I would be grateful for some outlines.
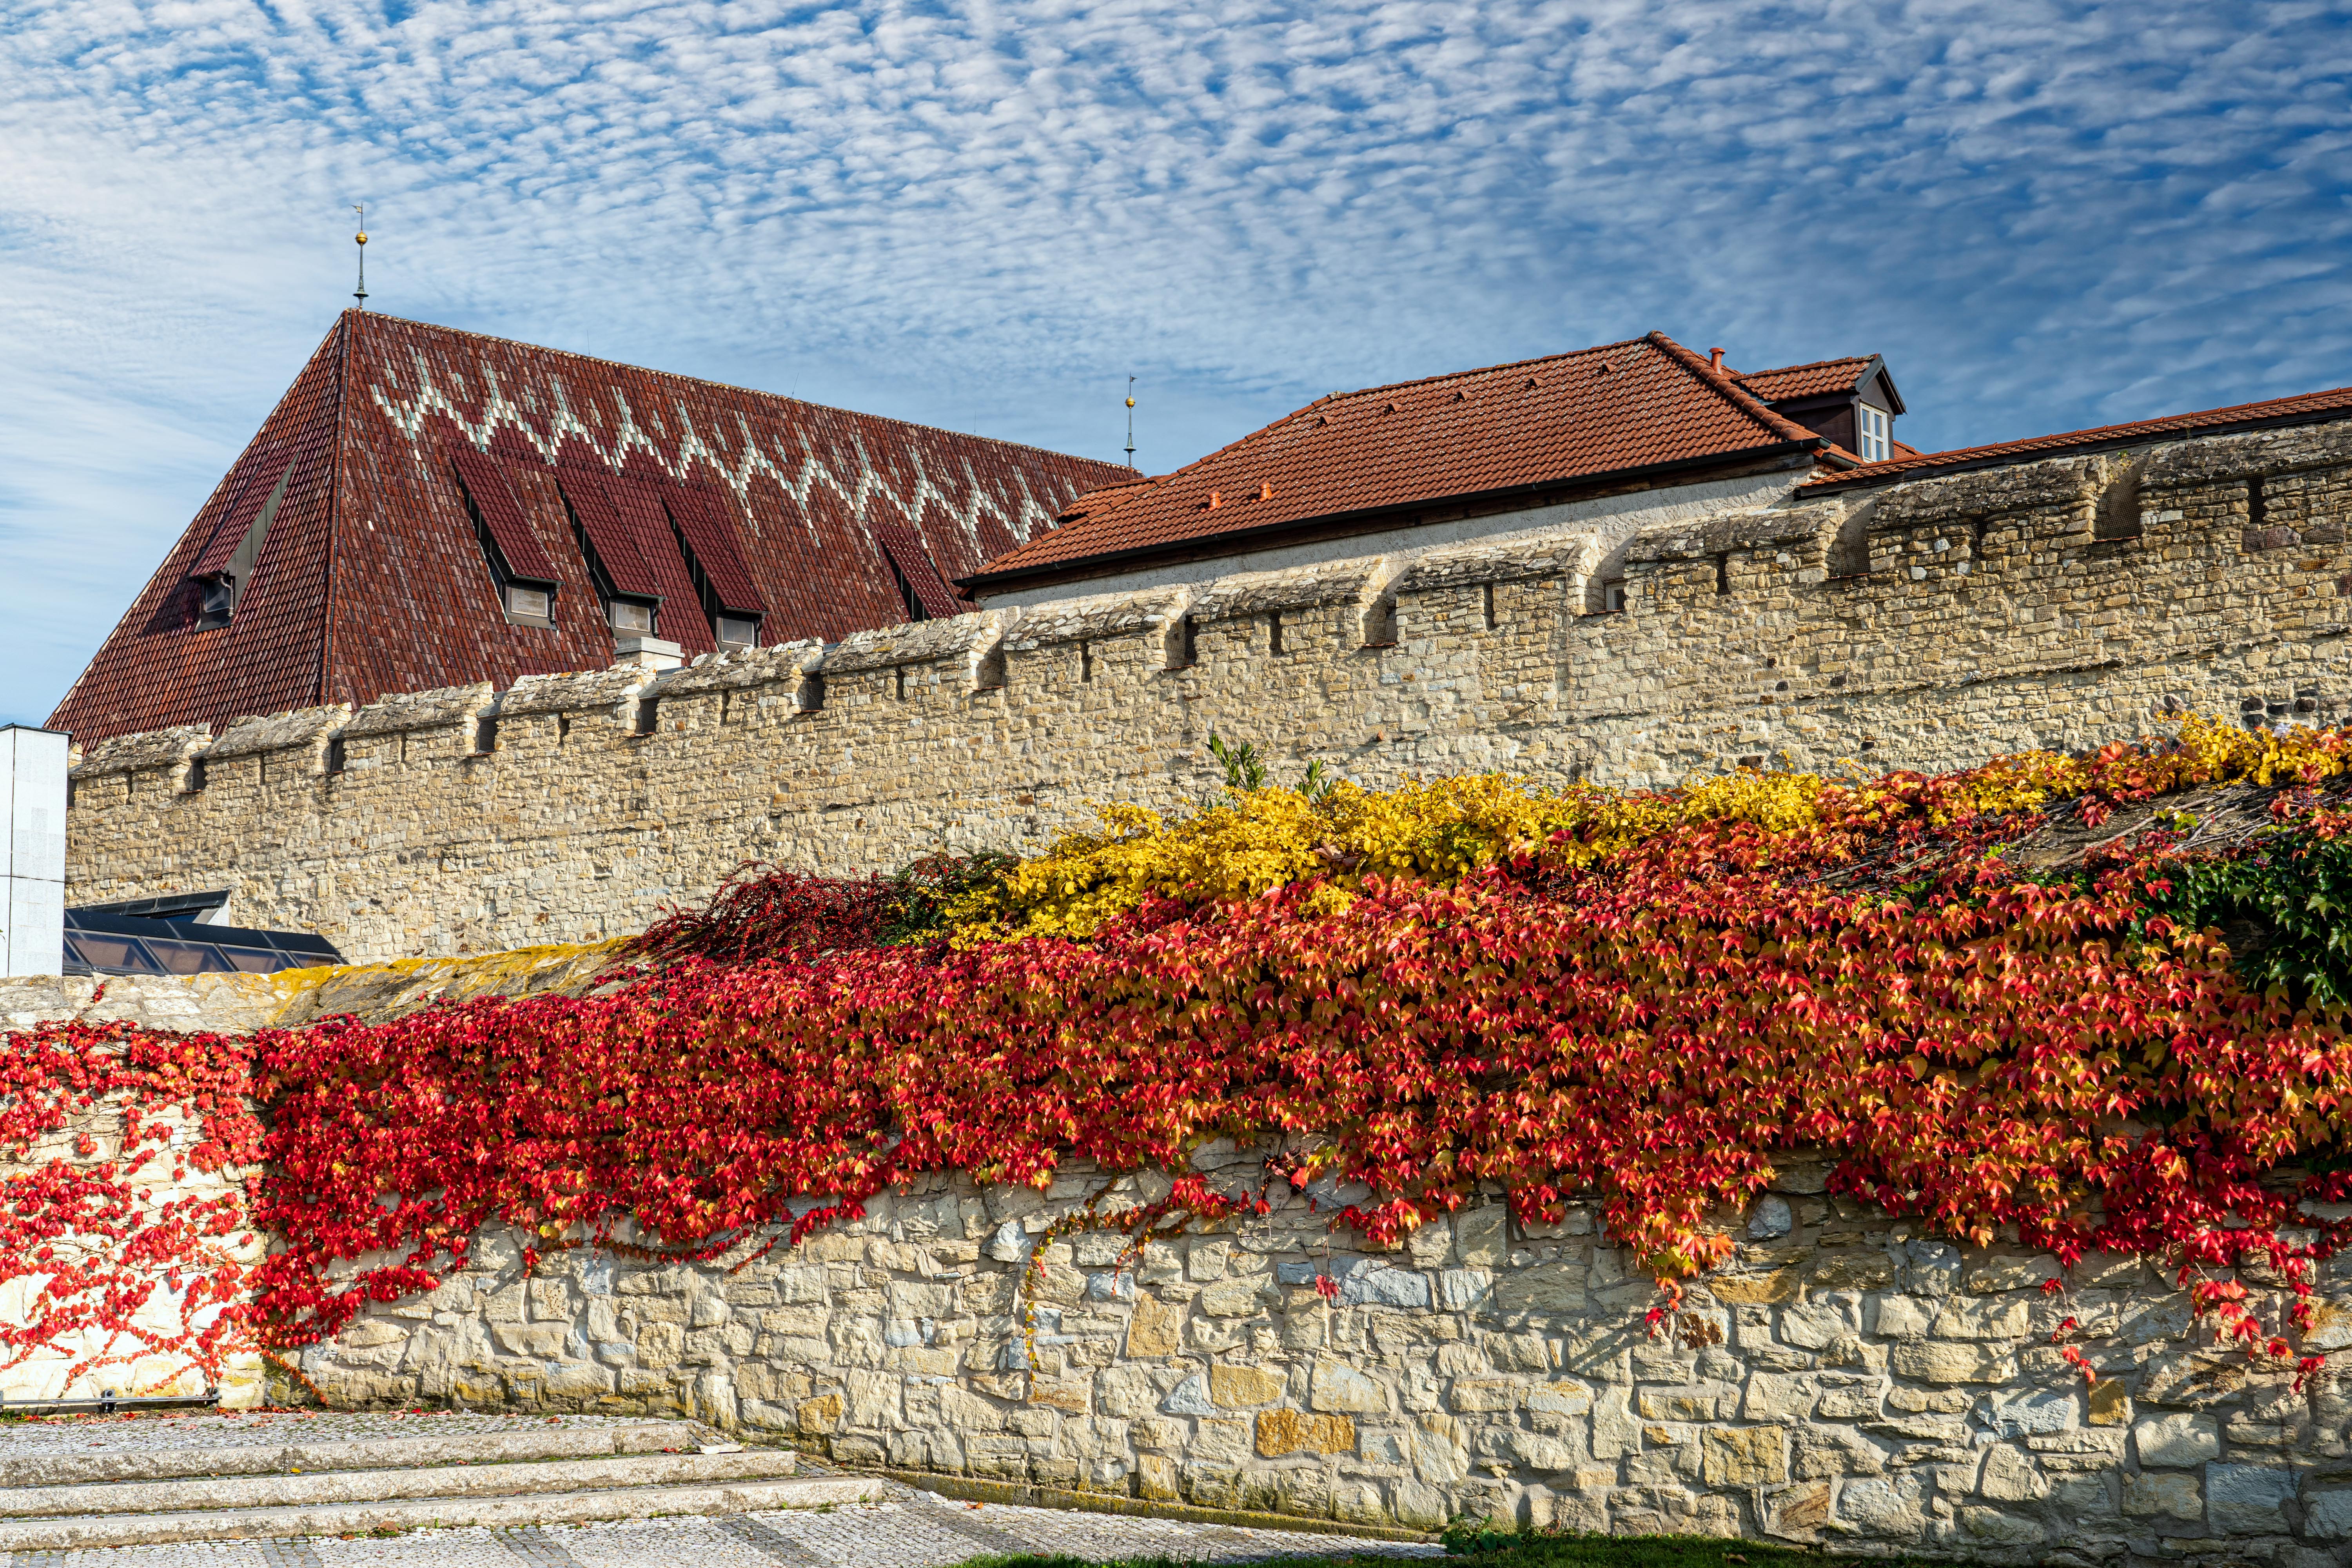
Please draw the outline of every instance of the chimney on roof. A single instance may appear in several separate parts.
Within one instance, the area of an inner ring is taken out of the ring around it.
[[[1720,347],[1712,347],[1709,352],[1711,369],[1717,374],[1724,373],[1724,349]]]

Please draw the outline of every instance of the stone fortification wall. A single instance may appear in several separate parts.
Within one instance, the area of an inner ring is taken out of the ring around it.
[[[233,921],[321,931],[353,958],[443,953],[597,938],[642,927],[666,900],[698,898],[747,857],[834,871],[890,867],[930,847],[1033,849],[1108,799],[1181,807],[1214,791],[1207,735],[1255,742],[1291,778],[1312,757],[1368,785],[1421,773],[1505,768],[1541,781],[1662,784],[1742,763],[1946,767],[2029,746],[2076,748],[2147,731],[2163,714],[2194,709],[2265,724],[2339,716],[2346,688],[2352,425],[2189,441],[1970,474],[1653,527],[1622,547],[1622,613],[1607,613],[1617,552],[1588,534],[1226,578],[1136,596],[1073,600],[776,648],[659,674],[626,668],[385,699],[354,714],[339,707],[109,741],[79,762],[69,820],[68,899],[77,903],[229,886]]]
[[[1325,1228],[1336,1194],[1285,1194],[1269,1215],[1151,1247],[1122,1271],[1119,1237],[1085,1231],[1045,1245],[1032,1367],[1018,1320],[1017,1282],[1050,1223],[1101,1183],[1070,1171],[1050,1194],[938,1181],[877,1201],[864,1220],[817,1234],[796,1249],[668,1265],[586,1249],[551,1253],[527,1273],[517,1237],[488,1237],[472,1267],[429,1297],[373,1308],[301,1365],[331,1403],[691,1413],[727,1426],[822,1447],[839,1461],[1158,1500],[1430,1529],[1462,1512],[1582,1530],[1756,1534],[1836,1547],[2040,1563],[2206,1555],[2314,1568],[2352,1556],[2352,1400],[2331,1369],[2300,1390],[2195,1333],[2163,1269],[2095,1255],[2052,1297],[2052,1258],[1956,1248],[1824,1192],[1821,1167],[1796,1163],[1745,1217],[1738,1261],[1703,1282],[1656,1339],[1643,1326],[1659,1292],[1578,1208],[1559,1226],[1523,1231],[1496,1203],[1425,1227],[1392,1253],[1367,1254]],[[2352,1300],[2326,1282],[2311,1352],[2352,1344]],[[2051,1339],[2066,1316],[2101,1378],[2087,1386]],[[1200,1162],[1255,1182],[1255,1157],[1228,1151]]]

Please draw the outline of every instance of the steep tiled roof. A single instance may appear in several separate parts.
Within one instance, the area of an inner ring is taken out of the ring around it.
[[[691,569],[728,610],[765,611],[761,641],[840,637],[907,617],[891,554],[927,557],[950,580],[1047,528],[1080,492],[1132,478],[1118,467],[379,315],[351,312],[340,320],[49,721],[88,742],[117,734],[373,697],[608,665],[614,653],[565,502],[569,493],[593,531],[612,531],[637,588],[665,595],[659,631],[692,654],[713,646]],[[287,486],[229,626],[195,630],[198,569],[223,570],[283,472]],[[457,460],[482,484],[483,526],[516,576],[556,583],[554,626],[515,626],[503,614]],[[936,581],[927,597],[957,607]]]
[[[1326,397],[1172,474],[1093,491],[1063,514],[1065,525],[992,561],[967,586],[992,585],[1066,571],[1083,563],[1128,559],[1371,511],[1821,443],[1811,432],[1768,409],[1730,377],[1660,332],[1643,338],[1539,359]]]
[[[1853,391],[1876,362],[1875,356],[1855,356],[1750,373],[1737,373],[1739,383],[1761,401],[1773,402]]]
[[[1896,457],[1817,479],[1802,488],[1808,494],[1939,473],[2022,462],[2078,451],[2116,447],[2147,438],[2227,433],[2235,429],[2352,417],[2352,386],[2279,399],[1948,451],[1921,453],[1898,447]]]

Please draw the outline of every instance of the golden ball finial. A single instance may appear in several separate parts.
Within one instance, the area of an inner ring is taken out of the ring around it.
[[[355,242],[361,246],[364,246],[368,241],[368,237],[364,231],[355,234]]]
[[[1126,405],[1129,408],[1136,406],[1136,400],[1130,395],[1126,401]]]

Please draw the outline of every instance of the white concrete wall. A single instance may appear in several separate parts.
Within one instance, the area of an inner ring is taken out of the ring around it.
[[[1587,536],[1612,553],[1637,531],[1656,524],[1689,521],[1728,508],[1771,505],[1785,500],[1812,471],[1801,464],[1778,472],[1666,488],[1436,523],[1414,525],[1291,546],[1231,554],[1034,588],[977,595],[987,608],[1024,607],[1080,596],[1202,584],[1230,574],[1280,570],[1361,558],[1408,557],[1465,544],[1554,536]]]
[[[61,732],[10,724],[0,728],[0,975],[61,973],[66,842],[67,775],[70,736]]]

